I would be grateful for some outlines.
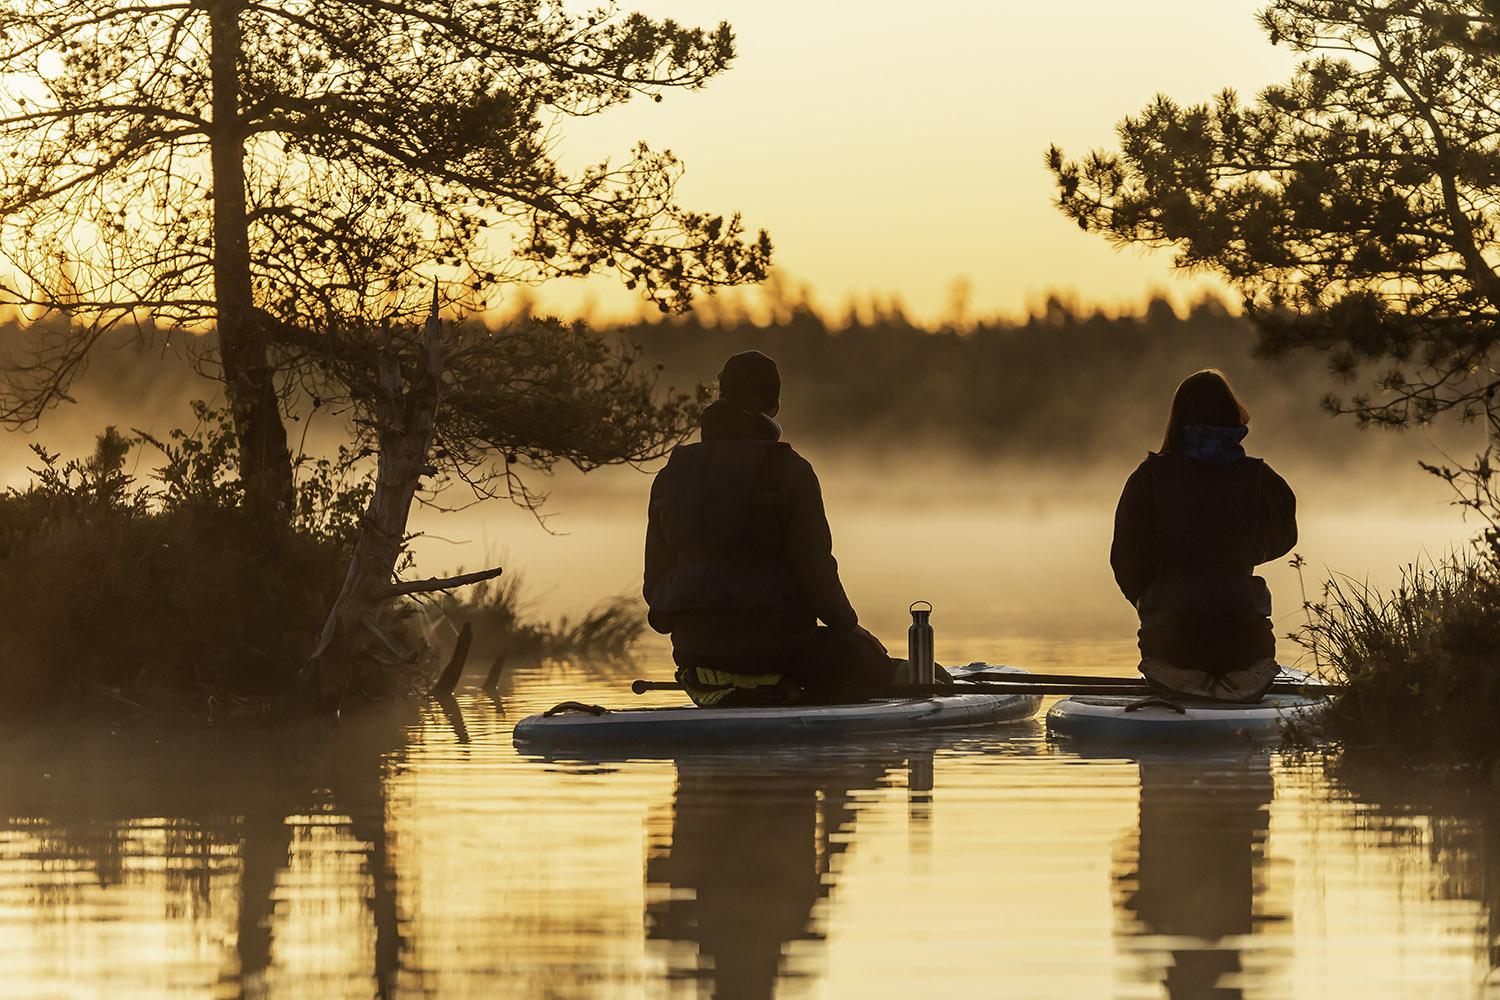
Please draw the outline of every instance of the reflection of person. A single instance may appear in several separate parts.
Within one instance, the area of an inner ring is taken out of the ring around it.
[[[834,856],[847,849],[859,802],[851,790],[875,788],[890,766],[879,762],[809,756],[786,762],[783,768],[760,756],[738,759],[678,757],[670,844],[654,850],[646,862],[646,882],[667,890],[646,906],[647,936],[655,940],[691,942],[697,944],[697,974],[708,980],[703,994],[726,1000],[767,1000],[776,994],[779,977],[799,970],[784,968],[787,943],[823,938],[813,918],[815,906],[830,893]]]
[[[1153,685],[1177,693],[1251,702],[1261,697],[1277,673],[1270,595],[1263,579],[1252,574],[1255,566],[1288,553],[1296,541],[1295,498],[1287,483],[1262,460],[1247,457],[1240,443],[1246,434],[1249,414],[1220,371],[1205,369],[1186,378],[1176,390],[1161,451],[1149,455],[1128,479],[1117,507],[1111,562],[1118,585],[1140,615],[1141,671]]]
[[[1241,997],[1234,978],[1243,971],[1240,939],[1255,932],[1258,921],[1284,921],[1286,914],[1254,914],[1256,876],[1264,874],[1268,808],[1274,791],[1267,758],[1259,755],[1236,765],[1193,759],[1142,760],[1138,844],[1133,857],[1127,854],[1116,873],[1121,905],[1140,922],[1127,930],[1125,943],[1133,951],[1154,950],[1163,938],[1170,942],[1170,962],[1162,979],[1168,997],[1178,1000]]]
[[[678,677],[696,704],[767,704],[861,700],[892,679],[893,665],[879,641],[862,628],[840,582],[818,481],[810,464],[780,439],[779,412],[780,376],[773,359],[753,350],[730,357],[719,375],[720,398],[702,413],[701,442],[677,448],[652,485],[645,550],[644,592],[653,629],[671,634]]]

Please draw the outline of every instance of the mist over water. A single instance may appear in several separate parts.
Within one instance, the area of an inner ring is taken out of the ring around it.
[[[918,452],[909,458],[824,452],[801,447],[819,471],[843,581],[862,622],[895,650],[903,649],[908,605],[918,599],[932,601],[941,657],[964,663],[970,658],[1032,666],[1006,648],[1006,640],[1022,642],[1033,654],[1055,659],[1054,645],[1106,643],[1112,655],[1129,655],[1134,646],[1135,614],[1113,584],[1108,558],[1117,493],[1141,454],[1083,469],[1010,462],[983,464]],[[538,613],[576,615],[611,593],[639,594],[645,515],[651,477],[631,470],[609,470],[585,476],[559,475],[548,504],[547,534],[528,513],[496,504],[454,514],[420,514],[413,525],[428,534],[414,542],[420,565],[445,569],[493,564],[522,572]],[[1448,506],[1443,485],[1415,467],[1392,472],[1379,463],[1323,473],[1314,457],[1292,457],[1274,464],[1299,493],[1300,553],[1306,558],[1305,583],[1310,598],[1327,575],[1336,572],[1381,588],[1398,583],[1400,567],[1420,558],[1436,558],[1465,545],[1475,529]],[[1272,588],[1278,635],[1293,630],[1305,620],[1301,607],[1303,582],[1283,559],[1260,568]],[[1279,652],[1288,663],[1302,652],[1283,640]]]

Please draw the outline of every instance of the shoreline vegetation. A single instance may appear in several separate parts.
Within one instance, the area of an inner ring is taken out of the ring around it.
[[[1500,631],[1500,494],[1496,483],[1495,447],[1491,444],[1467,467],[1420,463],[1424,471],[1444,481],[1454,493],[1452,504],[1484,524],[1466,548],[1404,566],[1396,589],[1384,593],[1352,578],[1335,576],[1323,582],[1319,600],[1303,599],[1307,622],[1288,637],[1311,651],[1319,673],[1343,687],[1323,722],[1323,731],[1349,749],[1401,755],[1404,763],[1445,762],[1484,767],[1493,782],[1500,782],[1500,741],[1495,740],[1495,719],[1500,716],[1500,667],[1494,654]],[[1296,554],[1290,562],[1301,577],[1306,563]]]
[[[56,712],[120,720],[148,717],[212,722],[294,713],[297,677],[340,590],[372,485],[346,449],[337,459],[303,462],[294,517],[271,532],[243,506],[240,485],[233,477],[229,415],[195,401],[198,432],[176,431],[165,440],[104,429],[89,457],[68,460],[33,443],[32,483],[0,493],[0,600],[7,626],[0,630],[0,703],[11,717]],[[473,627],[479,649],[500,662],[546,658],[584,662],[625,659],[645,624],[644,610],[628,598],[607,599],[575,621],[540,621],[527,615],[521,576],[514,574],[427,600],[394,602],[383,607],[379,626],[417,654],[409,663],[361,665],[351,685],[359,700],[380,701],[425,693],[436,676],[438,648],[424,637],[425,608],[434,606],[453,628]],[[123,472],[133,449],[156,448],[164,462],[143,482]]]
[[[237,482],[222,477],[231,451],[222,415],[199,409],[210,421],[200,437],[179,433],[165,443],[165,464],[144,484],[123,472],[129,452],[147,443],[107,427],[89,458],[66,461],[34,443],[31,485],[0,495],[0,601],[9,624],[0,634],[0,682],[7,711],[21,714],[80,706],[126,715],[139,712],[212,718],[270,712],[289,692],[341,584],[362,487],[334,484],[332,463],[319,463],[328,496],[319,499],[316,484],[300,490],[298,518],[271,531],[242,507]]]
[[[1305,603],[1309,621],[1289,637],[1312,652],[1320,675],[1344,688],[1322,721],[1322,732],[1350,750],[1399,754],[1406,764],[1442,761],[1477,765],[1500,777],[1500,742],[1495,739],[1495,720],[1500,714],[1500,673],[1495,660],[1496,637],[1500,635],[1500,571],[1493,548],[1477,549],[1403,567],[1401,584],[1385,593],[1353,579],[1336,577],[1323,583],[1321,599]]]

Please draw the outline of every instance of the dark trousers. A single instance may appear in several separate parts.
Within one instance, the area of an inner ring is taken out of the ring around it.
[[[1275,637],[1270,619],[1259,617],[1215,622],[1175,622],[1143,627],[1139,630],[1139,647],[1143,658],[1152,657],[1163,659],[1180,668],[1197,670],[1215,676],[1242,669],[1259,660],[1275,657]]]
[[[786,650],[758,656],[674,652],[678,678],[696,704],[728,707],[798,704],[831,704],[864,701],[876,695],[891,683],[899,661],[891,660],[880,641],[863,629],[836,631],[820,625],[808,640]]]

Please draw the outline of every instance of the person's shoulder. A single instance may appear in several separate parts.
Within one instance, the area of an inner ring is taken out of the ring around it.
[[[786,460],[799,462],[810,466],[810,462],[804,457],[789,443],[785,441],[778,440],[768,444],[768,453],[784,455]]]
[[[1143,490],[1149,489],[1149,485],[1151,481],[1151,468],[1164,456],[1155,452],[1148,452],[1126,479],[1123,489],[1124,494],[1138,494]]]
[[[1269,481],[1286,487],[1286,481],[1264,458],[1256,458],[1259,473],[1263,481]]]
[[[1280,485],[1289,487],[1284,478],[1272,468],[1270,464],[1263,459],[1256,459],[1259,463],[1262,477]]]
[[[671,478],[686,466],[691,464],[697,456],[704,452],[705,446],[701,441],[676,445],[668,455],[667,461],[655,475],[652,483],[656,483]]]
[[[665,471],[677,464],[689,461],[706,447],[703,442],[693,442],[676,445],[668,455],[668,459],[661,471]]]
[[[768,444],[763,461],[763,467],[773,471],[775,480],[787,485],[817,482],[817,477],[811,462],[783,440]]]
[[[784,441],[776,441],[768,443],[765,455],[766,459],[789,469],[805,470],[811,473],[812,467],[811,462],[794,449],[792,445]]]

